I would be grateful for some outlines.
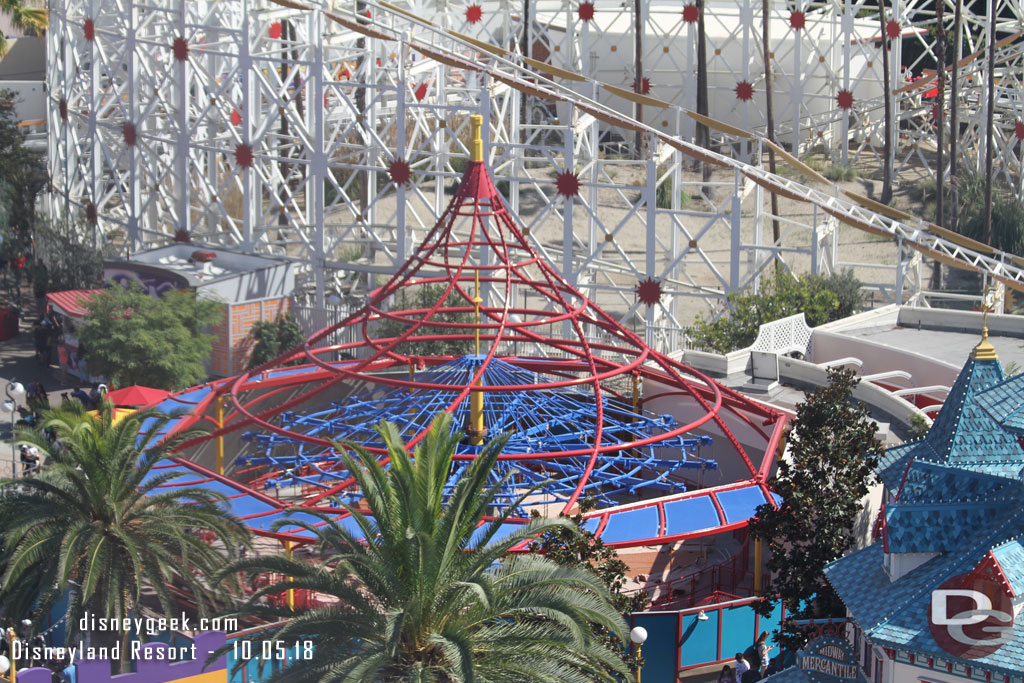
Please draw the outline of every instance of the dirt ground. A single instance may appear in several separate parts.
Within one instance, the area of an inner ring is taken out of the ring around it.
[[[679,211],[659,211],[654,233],[655,249],[647,255],[646,208],[639,202],[647,174],[647,163],[606,159],[598,171],[590,167],[576,169],[582,179],[597,183],[595,190],[584,185],[573,206],[574,260],[578,273],[576,284],[608,312],[621,318],[635,304],[637,283],[652,274],[671,295],[671,312],[684,326],[713,309],[717,301],[705,294],[723,289],[730,282],[733,245],[733,197],[739,194],[742,252],[740,264],[741,281],[749,279],[756,246],[772,243],[769,193],[744,180],[732,170],[715,167],[709,182],[703,184],[699,170],[685,161],[680,178],[683,192]],[[560,266],[564,263],[562,205],[553,182],[558,170],[550,160],[539,158],[523,165],[519,204],[510,206],[551,261]],[[824,236],[838,269],[852,268],[862,283],[894,286],[898,247],[891,241],[839,223],[837,237]],[[811,244],[810,224],[824,225],[830,218],[811,204],[779,196],[778,212],[783,260],[796,273],[810,272],[811,260],[806,250]],[[432,212],[443,208],[452,196],[429,182],[407,192],[406,222],[424,226],[410,230],[410,247],[425,238]],[[877,199],[881,189],[880,172],[872,163],[855,166],[853,179],[836,182],[835,186],[814,183],[780,166],[780,173],[821,191],[850,191]],[[926,173],[906,169],[894,189],[894,205],[919,216],[927,207],[920,190]],[[378,201],[376,224],[394,225],[396,198],[393,194]],[[927,285],[932,266],[930,262],[923,264],[921,279]],[[755,210],[759,200],[765,213],[760,225]],[[499,181],[499,189],[507,192],[507,185]],[[757,253],[763,262],[768,251]],[[384,263],[383,253],[374,260]],[[495,175],[501,180],[501,164]]]

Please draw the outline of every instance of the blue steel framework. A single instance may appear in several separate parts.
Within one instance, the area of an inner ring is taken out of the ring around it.
[[[469,354],[411,377],[415,381],[452,387],[448,391],[391,389],[382,395],[370,390],[359,391],[320,409],[300,414],[289,410],[280,416],[280,425],[290,431],[377,448],[385,448],[374,428],[384,419],[394,422],[403,434],[416,435],[428,428],[434,415],[450,406],[463,386],[469,385],[485,358]],[[519,454],[582,450],[592,442],[598,417],[592,394],[570,386],[558,390],[539,390],[495,394],[484,406],[484,419],[489,435],[509,434],[502,452]],[[583,491],[613,505],[610,495],[633,494],[642,489],[672,493],[685,491],[685,483],[672,474],[677,469],[714,470],[718,463],[698,456],[700,446],[712,443],[709,436],[682,437],[677,435],[634,448],[601,454]],[[295,484],[328,488],[349,477],[331,451],[278,433],[250,432],[244,438],[256,445],[257,453],[240,457],[239,465],[268,467],[274,474],[261,480],[265,489]],[[517,492],[532,486],[540,487],[533,503],[566,503],[576,487],[576,480],[587,463],[580,458],[547,461],[543,467],[501,462],[491,476],[494,482],[512,474],[498,500],[517,500]],[[670,415],[655,415],[616,398],[605,398],[603,435],[607,442],[624,444],[672,431],[679,423]],[[482,386],[525,386],[554,380],[494,358],[482,374]],[[470,407],[463,401],[454,410],[453,428],[470,422]],[[463,454],[478,454],[483,448],[464,439],[457,452]],[[466,465],[464,460],[454,468],[448,487],[453,488]],[[675,450],[675,458],[657,458],[668,450]],[[353,502],[359,495],[352,493],[344,497]],[[295,444],[295,449],[280,449],[283,444]],[[525,509],[516,512],[527,517]]]

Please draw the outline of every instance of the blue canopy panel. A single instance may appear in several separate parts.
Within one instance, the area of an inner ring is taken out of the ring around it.
[[[488,545],[502,541],[510,535],[522,529],[525,525],[520,523],[506,522],[499,526],[497,531],[489,540]],[[471,537],[469,547],[476,548],[484,536],[485,532],[491,526],[492,522],[483,522],[476,530]]]
[[[168,415],[183,415],[194,409],[196,405],[210,394],[213,390],[213,386],[204,386],[171,396],[160,403],[152,407],[152,410]],[[168,420],[154,436],[150,445],[154,444],[177,427],[183,418],[175,417],[174,419]],[[136,446],[140,447],[144,445],[143,436],[156,423],[157,418],[152,417],[143,420],[140,426],[139,435],[136,440]]]
[[[592,393],[581,388],[531,389],[533,385],[560,381],[556,378],[525,370],[500,359],[492,359],[481,376],[483,386],[523,386],[521,391],[487,393],[484,405],[484,421],[489,435],[510,434],[503,454],[555,453],[591,449],[598,425],[597,404]],[[396,424],[403,435],[410,436],[426,430],[435,415],[453,403],[465,386],[470,385],[483,360],[480,356],[466,356],[414,375],[413,381],[453,387],[449,390],[388,388],[359,392],[309,413],[283,412],[279,417],[280,425],[291,432],[321,438],[348,441],[369,447],[385,448],[374,428],[386,419]],[[648,490],[664,494],[685,491],[685,485],[675,472],[680,469],[717,469],[717,462],[699,457],[700,447],[711,443],[708,436],[673,436],[646,446],[599,455],[583,491],[613,505],[612,496]],[[236,460],[238,466],[262,466],[275,474],[264,481],[266,488],[297,485],[327,490],[350,476],[335,454],[283,434],[249,433],[242,437],[253,444],[253,450]],[[589,461],[586,457],[502,462],[492,475],[492,481],[508,476],[501,499],[510,502],[529,487],[539,486],[537,504],[566,501],[572,496]],[[664,434],[679,427],[673,416],[633,410],[631,405],[614,397],[602,399],[602,444],[613,447]],[[463,400],[453,414],[453,429],[458,430],[469,421],[469,401]],[[481,447],[462,442],[457,453],[471,455],[480,453]],[[466,465],[461,461],[452,473],[454,480]],[[347,502],[355,502],[359,495],[348,493]]]
[[[754,516],[756,508],[769,502],[760,486],[754,485],[746,487],[737,488],[726,491],[718,492],[716,496],[728,523],[733,523],[746,520]]]
[[[725,490],[707,489],[652,503],[643,502],[605,512],[594,513],[584,520],[584,528],[595,533],[607,544],[621,546],[657,544],[668,538],[678,539],[693,535],[705,535],[732,524],[743,523],[753,515],[757,506],[768,502],[761,487],[755,483]]]
[[[158,494],[173,488],[181,489],[190,488],[198,488],[223,495],[226,499],[226,507],[235,517],[246,518],[265,514],[282,509],[254,495],[250,491],[240,484],[231,483],[190,468],[186,463],[169,465],[158,465],[144,477],[143,484],[162,474],[171,472],[181,475],[176,478],[161,485],[152,492]]]
[[[603,531],[600,536],[605,543],[617,543],[636,539],[639,531],[641,539],[646,533],[648,537],[659,536],[660,514],[659,505],[645,507],[629,509],[609,514],[607,522]]]
[[[664,504],[666,526],[665,535],[669,536],[693,532],[717,527],[721,525],[721,520],[710,495],[694,497],[670,502]]]

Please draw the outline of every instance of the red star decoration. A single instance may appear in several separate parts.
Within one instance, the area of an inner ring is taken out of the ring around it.
[[[88,223],[92,224],[96,224],[98,220],[98,211],[96,206],[92,202],[88,202],[85,206],[85,215]]]
[[[232,124],[236,126],[240,125],[242,121],[242,117],[237,109],[233,109],[230,116],[230,120]]]
[[[556,182],[557,194],[561,195],[567,198],[576,197],[579,193],[579,189],[580,183],[577,175],[569,171],[563,171],[557,175]]]
[[[852,108],[854,101],[854,97],[852,92],[848,90],[840,90],[836,97],[837,105],[844,110],[848,110]]]
[[[172,44],[172,50],[175,60],[182,62],[186,61],[188,59],[189,49],[187,41],[182,37],[176,37]]]
[[[895,39],[901,37],[902,30],[899,22],[894,20],[889,20],[886,25],[886,36],[890,39]]]
[[[237,165],[243,168],[247,168],[252,165],[254,158],[253,150],[251,146],[242,142],[235,148],[234,155]]]
[[[689,4],[684,7],[682,14],[684,22],[691,24],[698,22],[700,13],[699,8],[694,4]]]
[[[392,181],[396,185],[403,185],[408,183],[411,177],[411,168],[408,162],[401,158],[397,158],[389,164],[388,172]]]
[[[577,11],[578,17],[581,21],[588,22],[593,19],[595,12],[595,5],[591,2],[583,2],[579,4]]]
[[[1017,120],[1014,126],[1014,134],[1018,140],[1024,140],[1024,121]]]
[[[638,89],[636,79],[634,79],[633,86],[634,92],[638,92],[642,94],[649,94],[651,90],[651,86],[650,79],[646,77],[642,79],[642,86]]]
[[[791,12],[789,20],[791,28],[795,30],[800,30],[804,28],[806,23],[806,16],[804,12],[797,10]]]
[[[281,38],[282,34],[282,24],[279,22],[273,22],[269,28],[269,35],[271,39],[277,39]]]
[[[136,129],[134,124],[130,122],[125,122],[123,125],[123,137],[126,144],[130,146],[134,146],[136,142]]]
[[[62,120],[66,121],[68,117],[68,104],[65,98],[61,98],[58,103],[58,109],[59,115]]]
[[[478,23],[482,18],[482,8],[480,5],[474,4],[467,7],[465,15],[467,21],[471,24]]]
[[[173,239],[176,242],[183,243],[187,243],[191,242],[191,238],[189,232],[184,229],[177,229],[174,234]]]
[[[422,101],[426,97],[428,90],[429,82],[423,82],[415,89],[414,94],[416,101]]]
[[[753,85],[746,81],[740,81],[735,87],[736,98],[743,101],[750,101],[753,97]]]
[[[662,287],[660,281],[650,277],[639,282],[635,290],[640,301],[649,307],[655,305],[660,301],[662,294]]]
[[[83,33],[86,40],[92,42],[95,37],[95,27],[94,23],[92,19],[86,19],[83,24]]]

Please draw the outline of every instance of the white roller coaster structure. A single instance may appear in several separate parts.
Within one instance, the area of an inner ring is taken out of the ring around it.
[[[831,273],[842,267],[841,246],[858,230],[888,238],[893,244],[887,263],[860,264],[859,274],[891,301],[926,301],[921,257],[981,272],[1000,287],[1024,289],[1024,261],[826,184],[810,187],[762,168],[762,115],[759,6],[749,0],[708,6],[708,75],[712,91],[711,126],[731,156],[694,146],[696,37],[690,5],[644,7],[644,75],[652,80],[648,95],[634,94],[632,70],[615,81],[614,53],[633,53],[631,3],[551,2],[413,2],[400,6],[365,0],[345,7],[296,1],[63,0],[52,2],[48,49],[50,208],[55,214],[81,218],[96,238],[132,252],[181,238],[294,257],[304,264],[310,302],[321,309],[332,292],[350,293],[403,262],[446,204],[445,191],[464,163],[468,113],[484,113],[490,166],[533,240],[593,300],[647,330],[648,341],[662,349],[679,348],[683,328],[703,304],[714,309],[728,293],[749,288],[776,258],[792,269]],[[873,7],[863,0],[774,5],[772,27],[785,27],[772,58],[779,98],[789,101],[779,140],[794,141],[797,154],[822,143],[840,161],[875,159],[882,151],[879,39],[856,16]],[[929,167],[935,133],[920,74],[931,50],[923,34],[934,22],[934,3],[901,0],[891,5],[893,110],[897,120],[893,168]],[[1023,195],[1020,138],[1024,137],[1019,4],[1004,0],[999,7],[996,166],[1001,178]],[[984,123],[982,61],[968,56],[961,71],[962,165],[979,166]],[[648,141],[642,160],[609,160],[610,141],[631,139],[636,130]],[[768,190],[807,206],[806,215],[770,216],[761,197]],[[983,50],[984,18],[964,11],[970,49]],[[689,172],[698,160],[725,169],[707,183]],[[900,52],[913,43],[920,56],[906,68]],[[774,218],[784,226],[778,243],[764,233]],[[524,8],[530,13],[528,38],[522,38]],[[801,164],[776,146],[793,168]]]

